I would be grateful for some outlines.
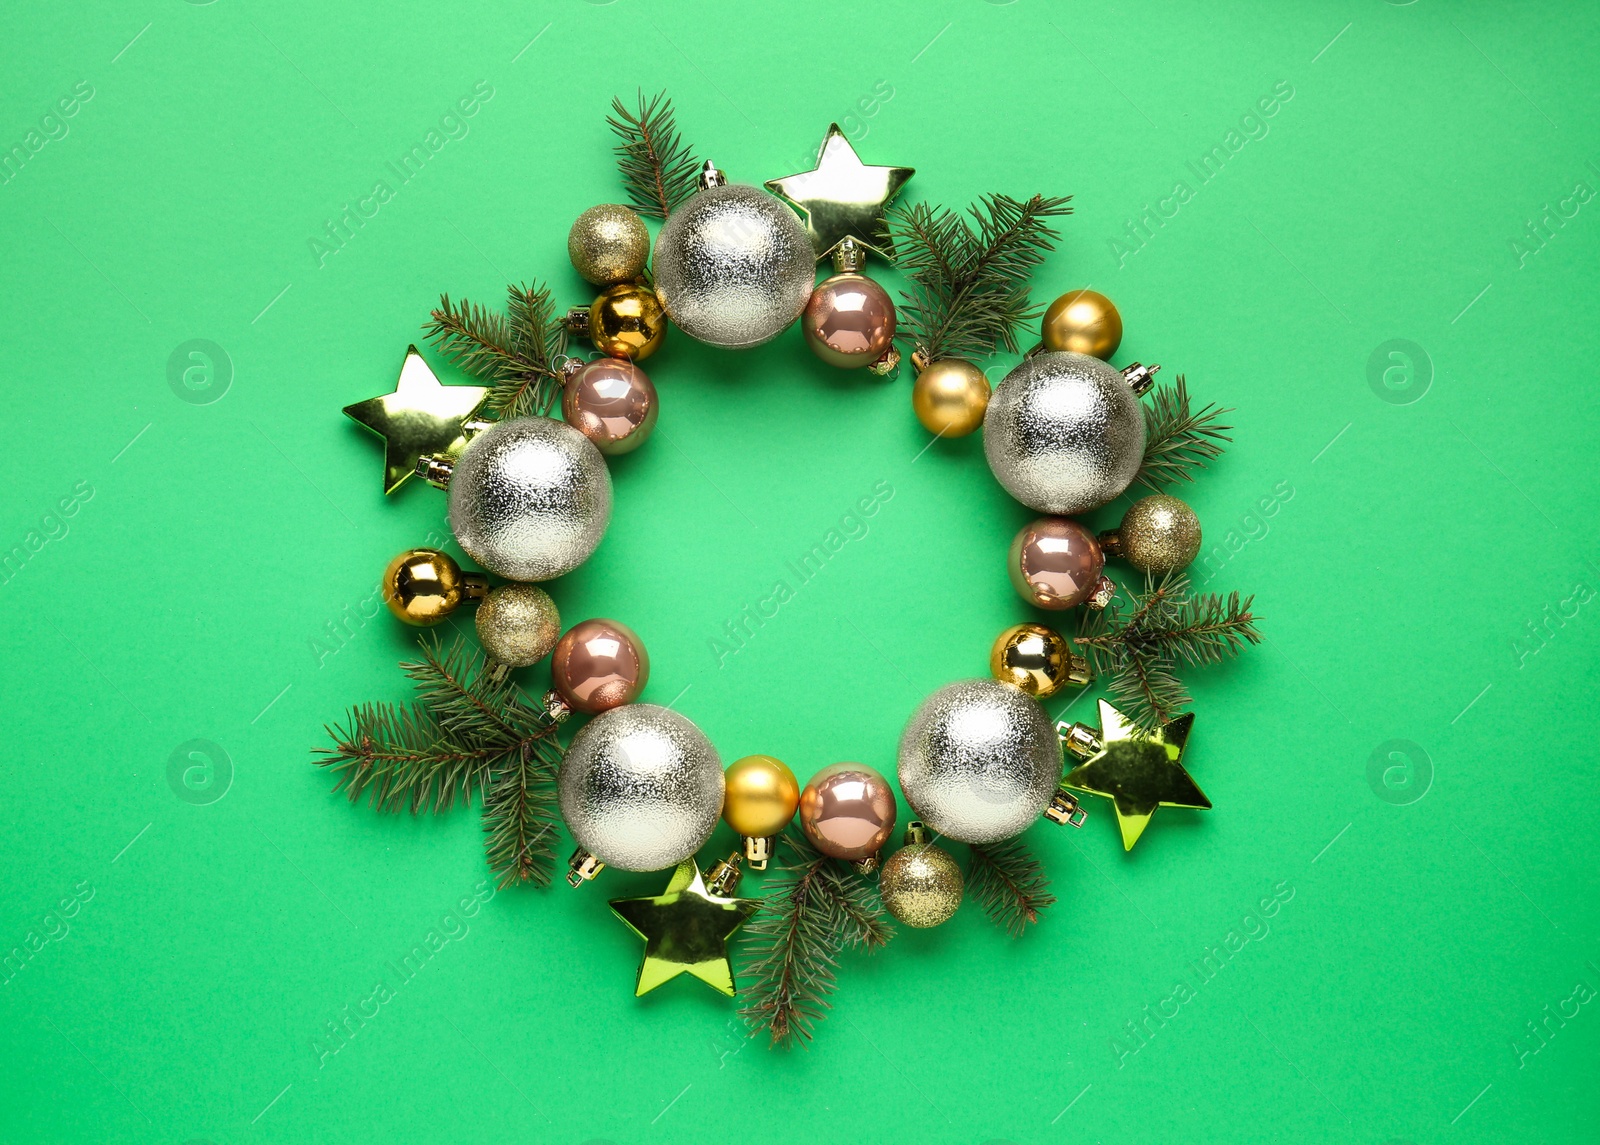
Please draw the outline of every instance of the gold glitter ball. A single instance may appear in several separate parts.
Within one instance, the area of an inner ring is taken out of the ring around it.
[[[568,254],[574,267],[584,279],[595,285],[606,286],[631,280],[643,273],[649,256],[650,236],[644,223],[634,211],[625,206],[604,204],[585,210],[573,224],[568,237]]]
[[[907,832],[908,843],[889,858],[882,867],[879,888],[884,905],[896,919],[914,928],[931,928],[944,923],[956,913],[963,896],[963,876],[958,864],[949,853],[926,840],[926,828],[915,822]]]
[[[1198,554],[1202,541],[1201,526],[1195,513],[1187,504],[1175,497],[1160,494],[1144,497],[1133,504],[1125,514],[1119,529],[1101,536],[1102,547],[1111,555],[1119,556],[1139,570],[1155,575],[1164,575],[1187,566]]]
[[[480,641],[489,658],[499,663],[518,668],[531,665],[548,655],[560,637],[560,622],[557,607],[549,595],[535,585],[512,583],[499,586],[490,591],[477,611],[476,626]]]

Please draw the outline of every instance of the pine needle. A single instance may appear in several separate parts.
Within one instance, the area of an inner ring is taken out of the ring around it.
[[[1042,865],[1019,837],[988,845],[970,845],[971,858],[967,875],[967,892],[993,921],[1013,937],[1021,937],[1029,924],[1037,923],[1040,912],[1055,904],[1058,899],[1048,891],[1049,882]]]
[[[1171,719],[1192,700],[1178,673],[1180,667],[1217,663],[1236,656],[1248,645],[1261,642],[1252,608],[1253,598],[1238,594],[1194,593],[1186,573],[1171,573],[1156,584],[1147,576],[1144,592],[1132,594],[1131,609],[1122,607],[1120,594],[1107,609],[1085,613],[1076,641],[1097,676],[1105,680],[1113,699],[1135,725],[1146,731]]]
[[[316,750],[317,764],[331,769],[338,777],[333,791],[344,791],[353,803],[369,795],[373,806],[381,811],[441,812],[450,808],[458,798],[466,802],[484,782],[494,753],[450,735],[425,706],[380,704],[359,705],[351,709],[344,725],[326,728],[334,746]]]
[[[566,347],[566,332],[556,313],[549,290],[539,284],[509,286],[506,316],[464,299],[456,304],[445,294],[424,328],[426,335],[460,367],[491,384],[486,406],[498,419],[547,414],[562,390],[557,364]]]
[[[755,918],[743,930],[743,944],[752,957],[745,971],[750,983],[742,991],[748,999],[739,1012],[753,1031],[767,1029],[774,1046],[808,1043],[829,1006],[828,999],[835,989],[838,952],[849,946],[861,946],[870,950],[884,945],[892,935],[874,889],[851,869],[816,851],[800,833],[791,830],[783,834],[781,844],[792,857],[774,864],[779,877]]]
[[[548,741],[537,741],[508,753],[486,790],[483,807],[483,821],[489,867],[500,876],[498,885],[502,889],[529,880],[542,887],[549,884],[555,872],[554,836],[557,823],[555,781],[560,758]]]
[[[684,200],[697,190],[701,162],[679,136],[672,102],[663,91],[647,99],[640,90],[637,95],[637,111],[630,111],[619,98],[613,100],[613,114],[606,121],[620,141],[614,149],[622,182],[635,209],[648,216],[663,220]]]
[[[1234,427],[1219,422],[1222,417],[1235,411],[1209,404],[1196,413],[1192,411],[1185,378],[1179,374],[1174,384],[1157,387],[1145,409],[1147,439],[1143,459],[1135,480],[1147,487],[1158,491],[1177,482],[1194,480],[1193,469],[1204,468],[1225,450],[1221,443],[1233,441],[1228,432]]]
[[[899,313],[901,328],[911,341],[930,361],[948,357],[982,359],[1000,347],[1017,352],[1016,329],[1040,313],[1029,302],[1028,278],[1060,237],[1047,220],[1070,214],[1069,197],[1036,196],[1024,201],[992,193],[968,208],[966,216],[924,204],[892,208],[887,219],[897,265],[912,279]]]

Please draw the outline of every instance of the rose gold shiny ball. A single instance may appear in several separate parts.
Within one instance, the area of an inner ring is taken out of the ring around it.
[[[1025,601],[1043,609],[1064,610],[1085,602],[1096,592],[1102,577],[1104,554],[1094,534],[1075,521],[1064,517],[1043,517],[1028,524],[1015,536],[1009,551],[1009,572],[1014,588]]]
[[[896,818],[896,801],[892,788],[881,774],[864,764],[845,762],[830,765],[816,772],[801,793],[799,813],[803,830],[813,845],[824,854],[844,860],[868,859],[876,855],[892,832]]]
[[[572,709],[592,715],[638,699],[648,680],[649,660],[644,644],[633,631],[621,623],[607,619],[591,619],[576,624],[561,637],[552,653],[552,680],[556,689]]]
[[[872,279],[853,273],[842,273],[829,278],[815,289],[802,315],[802,327],[807,341],[814,353],[825,362],[841,368],[856,368],[870,365],[891,348],[896,330],[896,309],[888,293]]]
[[[562,407],[564,419],[590,439],[603,454],[613,456],[633,451],[649,437],[657,419],[658,401],[656,389],[644,371],[630,361],[614,358],[602,358],[587,364],[564,385]]]

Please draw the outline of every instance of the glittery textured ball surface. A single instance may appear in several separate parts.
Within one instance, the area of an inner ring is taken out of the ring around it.
[[[961,902],[963,891],[963,878],[959,865],[947,852],[932,844],[911,844],[900,849],[884,863],[880,874],[879,887],[884,905],[896,919],[914,928],[928,928],[942,924],[955,914]]]
[[[668,218],[657,238],[653,260],[655,292],[671,320],[691,338],[726,348],[754,347],[775,337],[799,317],[811,295],[815,278],[815,255],[799,217],[774,197],[748,185],[729,184],[698,191]]]
[[[1124,491],[1138,470],[1145,446],[1145,422],[1139,401],[1117,370],[1096,358],[1071,352],[1044,352],[1022,362],[998,385],[990,401],[984,424],[984,449],[993,475],[1016,500],[1040,512],[1071,515],[1104,505]]]
[[[505,584],[492,589],[478,608],[475,620],[477,633],[484,650],[491,659],[511,667],[523,667],[536,663],[550,653],[560,635],[559,613],[552,598],[540,588],[529,584]]]
[[[724,778],[720,757],[712,744],[694,723],[674,711],[652,704],[628,704],[599,713],[574,736],[558,775],[560,812],[578,844],[605,863],[625,870],[648,871],[674,866],[703,847],[718,822],[724,800]]]
[[[898,771],[902,792],[923,821],[939,834],[970,843],[994,843],[1020,833],[1042,813],[1058,786],[1062,771],[1062,755],[1055,729],[1039,703],[1017,689],[994,680],[982,679],[951,683],[930,695],[913,714],[900,741]]]
[[[1162,575],[1187,566],[1197,556],[1202,540],[1201,526],[1194,511],[1177,497],[1157,494],[1140,499],[1129,508],[1118,531],[1120,555],[1141,571]]]
[[[606,286],[634,279],[643,273],[650,250],[650,237],[644,223],[634,211],[625,206],[605,204],[586,209],[573,224],[568,237],[568,257],[577,271],[592,284]]]
[[[603,538],[611,510],[611,481],[604,459],[594,445],[573,427],[541,416],[498,422],[474,436],[462,451],[449,481],[449,521],[462,549],[483,567],[511,581],[541,581],[560,576],[584,562]]]

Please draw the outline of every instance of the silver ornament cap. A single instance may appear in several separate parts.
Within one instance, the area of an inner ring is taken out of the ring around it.
[[[611,479],[603,457],[589,439],[569,425],[545,417],[527,417],[494,423],[471,438],[455,463],[448,485],[450,526],[463,550],[479,565],[511,581],[534,582],[556,578],[584,563],[599,543],[608,525],[612,501]]]
[[[711,836],[722,811],[725,783],[720,757],[709,739],[687,718],[662,706],[635,703],[612,708],[597,715],[573,737],[559,772],[558,791],[561,814],[579,846],[606,864],[630,871],[651,871],[673,866],[696,853]]]
[[[914,711],[899,745],[898,779],[905,797],[923,821],[938,834],[964,842],[983,844],[1009,839],[1027,828],[1046,808],[1059,783],[1064,765],[1059,741],[1050,720],[1038,702],[1015,687],[989,678],[954,682],[933,693]]]
[[[1104,505],[1120,495],[1134,479],[1142,460],[1147,429],[1139,401],[1123,374],[1098,358],[1066,351],[1040,353],[1023,361],[1001,381],[990,400],[983,427],[985,453],[993,475],[1016,500],[1042,513],[1069,516]]]
[[[717,183],[695,193],[668,217],[657,238],[652,261],[655,293],[671,321],[692,338],[726,349],[758,346],[777,336],[802,314],[815,284],[815,254],[800,218],[775,197],[751,185]]]

